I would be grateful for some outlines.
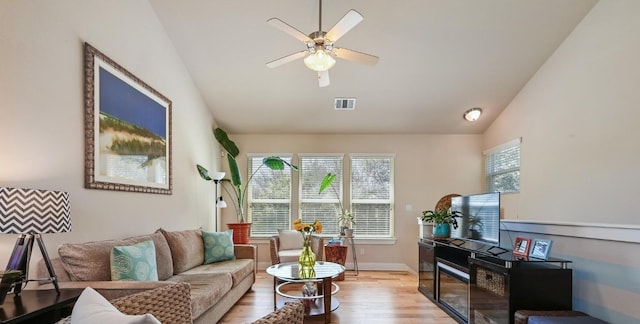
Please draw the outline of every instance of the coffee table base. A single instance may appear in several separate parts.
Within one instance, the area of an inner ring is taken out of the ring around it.
[[[309,314],[306,314],[305,317],[309,316],[313,316],[324,315],[324,298],[317,298],[312,300],[311,301]],[[339,301],[334,296],[331,300],[331,312],[335,311],[339,306]],[[293,299],[280,298],[277,302],[277,308],[282,308],[286,302]]]

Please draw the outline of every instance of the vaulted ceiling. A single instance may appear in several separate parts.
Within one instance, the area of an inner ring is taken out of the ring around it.
[[[318,31],[319,0],[149,0],[219,126],[232,133],[447,134],[481,134],[508,104],[595,4],[597,0],[329,0],[323,1],[322,28],[326,32],[350,10],[355,8],[365,19],[336,42],[337,46],[372,54],[381,58],[375,67],[340,59],[329,72],[331,84],[327,87],[319,87],[316,73],[308,69],[300,59],[273,69],[266,67],[265,63],[306,48],[304,43],[267,24],[268,19],[276,17],[306,34]],[[352,111],[335,111],[334,98],[357,98],[356,109]],[[473,124],[462,119],[463,111],[480,106],[485,113]]]

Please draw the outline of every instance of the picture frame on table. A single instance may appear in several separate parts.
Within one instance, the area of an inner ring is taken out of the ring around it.
[[[171,101],[85,41],[84,45],[85,121],[85,187],[91,189],[113,190],[162,194],[172,194],[172,127],[171,115],[172,105]]]
[[[530,238],[518,237],[517,237],[515,241],[513,249],[512,254],[517,257],[528,257],[531,246],[532,241]]]
[[[546,260],[548,259],[552,245],[552,240],[544,239],[534,239],[531,245],[529,256],[535,258]]]

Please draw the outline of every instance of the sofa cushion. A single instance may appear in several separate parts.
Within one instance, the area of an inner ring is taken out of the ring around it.
[[[220,301],[232,288],[232,279],[230,273],[211,273],[207,274],[179,274],[170,278],[169,281],[178,282],[185,282],[191,284],[191,293],[192,313],[194,318],[197,318],[211,307]]]
[[[236,260],[223,261],[210,264],[207,264],[196,267],[182,273],[186,275],[219,274],[224,273],[230,274],[233,280],[232,283],[234,287],[247,276],[254,273],[255,266],[254,259],[234,259]]]
[[[173,262],[173,268],[174,274],[178,274],[204,263],[204,245],[201,230],[167,231],[161,228],[158,231],[164,235],[171,251]]]
[[[298,261],[302,252],[302,249],[294,249],[290,250],[283,250],[278,252],[278,257],[281,263],[290,262],[294,262]]]
[[[129,246],[117,246],[112,249],[111,256],[111,280],[116,281],[124,280],[139,281],[157,281],[158,278],[154,244],[152,239]]]
[[[235,259],[234,248],[234,244],[232,238],[232,231],[218,232],[210,232],[202,231],[202,237],[204,244],[205,258],[204,263],[206,264]]]
[[[151,239],[153,241],[156,251],[156,261],[158,266],[157,270],[159,280],[165,280],[173,274],[173,262],[170,248],[164,236],[160,232],[148,235],[138,236],[120,240],[109,240],[74,244],[66,243],[59,246],[58,252],[64,268],[73,281],[111,281],[110,262],[111,249],[116,246],[124,246],[131,245]]]
[[[161,324],[152,314],[136,315],[127,315],[122,313],[106,299],[97,292],[88,286],[83,291],[76,302],[72,310],[71,323],[111,323],[134,324]]]
[[[279,250],[300,249],[303,247],[304,243],[303,236],[299,231],[293,230],[283,230],[279,230]]]

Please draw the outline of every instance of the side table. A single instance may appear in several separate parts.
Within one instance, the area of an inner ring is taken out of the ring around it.
[[[348,248],[347,246],[337,245],[332,246],[328,245],[324,245],[325,259],[326,261],[335,263],[339,264],[343,266],[345,265]],[[345,277],[344,271],[334,279],[337,281],[343,281]]]
[[[17,296],[11,294],[7,296],[4,302],[0,307],[0,323],[55,323],[63,317],[70,315],[64,312],[65,308],[72,305],[78,298],[82,292],[82,289],[61,289],[59,295],[53,290],[24,290]]]

